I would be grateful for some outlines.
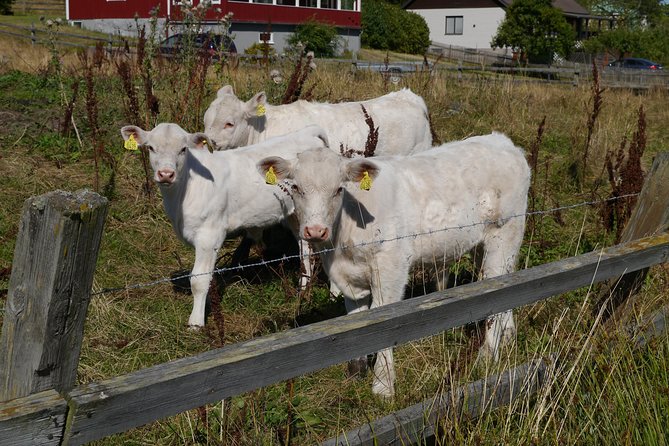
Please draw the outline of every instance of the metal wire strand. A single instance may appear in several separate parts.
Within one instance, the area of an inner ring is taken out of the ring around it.
[[[386,239],[363,242],[355,245],[329,248],[311,253],[310,256],[332,252],[336,250],[354,249],[360,247],[396,241],[411,238],[439,233],[451,230],[463,229],[482,225],[497,224],[500,220],[507,221],[515,218],[532,216],[537,215],[546,215],[561,211],[570,210],[585,206],[592,206],[614,201],[638,196],[638,193],[609,198],[604,200],[588,201],[559,207],[546,210],[541,210],[508,216],[502,219],[482,221],[460,226],[455,226],[434,230],[397,236]],[[297,253],[296,255],[286,256],[276,259],[258,262],[239,266],[218,268],[208,272],[196,274],[185,274],[174,277],[165,277],[149,282],[133,284],[121,287],[107,288],[91,293],[92,296],[133,290],[152,287],[162,284],[193,277],[237,271],[241,271],[245,269],[259,267],[290,260],[302,259],[303,255]]]

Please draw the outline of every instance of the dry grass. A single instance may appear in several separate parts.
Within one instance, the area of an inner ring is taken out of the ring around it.
[[[518,338],[499,364],[475,364],[464,354],[470,341],[464,329],[457,329],[397,348],[398,397],[390,403],[371,396],[369,380],[348,378],[343,364],[295,379],[292,394],[284,382],[96,442],[100,444],[223,444],[230,445],[281,444],[290,435],[293,444],[311,444],[448,389],[451,384],[476,379],[551,352],[560,358],[552,372],[550,384],[537,398],[524,397],[509,407],[490,412],[476,420],[446,419],[436,444],[576,444],[641,443],[652,438],[667,415],[653,412],[667,405],[669,342],[666,338],[636,350],[612,328],[601,329],[587,291],[569,293],[517,311]],[[605,90],[602,94],[602,109],[593,125],[583,192],[568,168],[578,159],[587,130],[589,86],[571,87],[516,82],[507,78],[459,81],[447,72],[421,73],[403,78],[398,85],[384,83],[378,73],[351,72],[348,66],[316,62],[318,66],[308,77],[303,91],[313,88],[314,99],[329,102],[366,99],[408,86],[426,99],[438,138],[447,141],[494,130],[506,132],[517,144],[529,148],[537,140],[537,128],[545,115],[545,126],[537,156],[536,209],[589,200],[591,188],[607,189],[604,167],[607,151],[615,149],[635,131],[639,107],[643,104],[646,115],[647,146],[641,165],[646,168],[667,139],[667,92],[639,93]],[[0,270],[10,266],[22,203],[28,197],[56,189],[74,190],[94,185],[93,147],[84,102],[75,104],[72,116],[80,135],[56,136],[63,113],[60,91],[43,78],[50,55],[30,45],[14,51],[14,45],[0,39],[0,52],[5,55],[0,65],[0,113],[6,121],[0,147]],[[147,282],[189,270],[194,254],[176,239],[163,212],[160,196],[147,196],[143,189],[144,173],[138,155],[123,151],[118,129],[126,123],[123,88],[111,61],[106,61],[97,79],[100,142],[115,158],[116,179],[95,278],[95,290]],[[79,372],[80,383],[121,374],[213,348],[221,342],[214,328],[192,333],[185,325],[192,303],[190,294],[167,283],[135,290],[97,294],[91,302]],[[225,343],[237,342],[342,313],[342,303],[330,301],[324,283],[318,282],[311,300],[297,301],[284,284],[296,279],[297,271],[288,267],[284,274],[267,269],[227,280],[220,309],[225,319]],[[602,230],[596,210],[583,207],[560,215],[542,216],[523,247],[521,264],[528,266],[564,258],[610,244],[612,237]],[[264,89],[272,103],[280,102],[287,85],[271,82],[268,68],[248,66],[210,66],[200,101],[206,106],[221,86],[230,84],[243,100]],[[168,105],[184,99],[180,93],[189,83],[178,66],[158,60],[153,67],[154,90],[162,105],[157,121],[179,120],[190,131],[200,130],[203,111],[193,109],[187,117],[178,118],[179,108]],[[639,319],[667,302],[665,271],[657,267],[628,311],[629,319]],[[77,56],[62,55],[64,73],[77,73]],[[644,404],[639,421],[629,420],[625,409]],[[288,64],[275,67],[286,81],[295,67]],[[465,261],[454,268],[466,275],[469,264]],[[226,254],[236,246],[236,240],[225,245]]]

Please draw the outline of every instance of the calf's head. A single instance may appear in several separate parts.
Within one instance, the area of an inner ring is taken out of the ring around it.
[[[307,150],[299,154],[295,160],[288,160],[278,157],[268,157],[261,160],[257,165],[259,171],[270,183],[275,178],[286,182],[294,203],[296,216],[300,224],[299,234],[302,239],[315,243],[327,242],[332,236],[333,226],[342,207],[346,192],[345,188],[353,182],[362,183],[362,187],[378,175],[379,167],[368,159],[347,159],[326,148]]]
[[[140,146],[148,147],[150,161],[154,174],[154,180],[161,185],[169,186],[178,181],[182,175],[181,171],[186,158],[188,149],[211,150],[211,144],[206,135],[202,133],[188,133],[176,124],[168,123],[161,123],[150,131],[146,131],[136,126],[126,126],[121,129],[121,133],[125,141],[132,139]]]
[[[264,117],[266,102],[266,94],[261,91],[248,101],[244,102],[237,98],[231,86],[227,85],[219,90],[216,99],[211,103],[204,116],[205,132],[210,137],[216,148],[224,150],[241,146],[247,145],[250,131],[253,124],[252,120]]]

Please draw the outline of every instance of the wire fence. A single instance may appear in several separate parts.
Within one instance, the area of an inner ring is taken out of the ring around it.
[[[308,255],[297,254],[269,260],[264,260],[249,264],[217,268],[211,271],[197,274],[186,274],[170,277],[164,277],[148,282],[110,288],[104,288],[90,294],[94,296],[112,293],[116,293],[152,287],[185,279],[213,274],[220,274],[267,266],[278,263],[294,260],[301,260],[305,257],[309,257],[341,250],[355,249],[362,247],[431,235],[447,231],[465,229],[478,226],[493,224],[497,224],[501,221],[506,221],[516,218],[540,215],[548,215],[563,211],[575,209],[580,207],[600,205],[605,203],[639,196],[639,192],[601,200],[586,201],[545,210],[538,210],[509,216],[502,219],[488,220],[462,225],[397,236],[385,239],[368,241],[354,245],[328,248],[313,252]]]

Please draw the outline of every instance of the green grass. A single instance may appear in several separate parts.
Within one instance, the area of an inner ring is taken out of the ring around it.
[[[370,379],[347,378],[343,364],[292,380],[264,388],[95,442],[101,445],[134,444],[280,444],[289,434],[293,445],[312,444],[449,389],[446,384],[471,381],[549,353],[558,355],[547,387],[538,395],[487,413],[475,420],[445,418],[436,444],[665,444],[669,401],[669,339],[665,336],[637,349],[614,325],[601,328],[594,317],[595,293],[577,290],[516,311],[519,335],[515,345],[506,349],[499,365],[472,364],[462,353],[470,339],[460,328],[397,348],[397,398],[390,403],[371,396]],[[445,73],[405,77],[398,86],[385,84],[375,73],[353,73],[321,64],[309,79],[317,100],[364,99],[406,86],[425,97],[438,136],[445,141],[494,130],[503,131],[522,147],[532,146],[540,120],[547,116],[536,177],[538,210],[607,197],[608,185],[602,169],[606,149],[615,149],[634,132],[637,108],[643,103],[647,113],[648,148],[642,161],[647,170],[655,153],[664,149],[669,115],[666,92],[636,95],[625,91],[606,91],[591,148],[591,164],[581,185],[568,169],[582,153],[589,107],[589,86],[573,87],[523,84],[504,81],[459,82]],[[263,269],[225,280],[220,311],[226,322],[222,339],[216,318],[209,318],[207,329],[194,333],[185,326],[192,304],[191,296],[167,283],[145,288],[96,294],[90,304],[79,371],[79,382],[91,382],[251,338],[339,315],[344,311],[342,301],[330,301],[324,281],[319,281],[311,298],[299,300],[295,292],[296,268]],[[0,136],[0,269],[11,265],[22,205],[28,197],[57,189],[94,188],[93,144],[82,82],[73,115],[76,126],[63,135],[59,127],[63,116],[62,97],[71,98],[70,80],[82,74],[77,57],[63,56],[67,83],[63,89],[50,76],[45,63],[30,73],[12,70],[11,62],[0,67],[0,110],[5,130]],[[118,129],[129,122],[128,105],[112,61],[106,61],[95,76],[100,141],[116,162],[116,178],[95,276],[94,291],[153,281],[191,268],[194,253],[177,240],[165,216],[159,195],[147,196],[142,192],[143,174],[138,154],[124,151]],[[275,102],[286,84],[274,85],[263,67],[211,67],[201,96],[184,94],[191,80],[184,66],[156,62],[152,72],[161,111],[155,120],[142,111],[142,127],[149,128],[157,122],[176,121],[191,131],[201,129],[203,112],[219,87],[230,83],[242,99],[264,89]],[[587,206],[537,218],[534,233],[527,232],[519,266],[528,267],[564,258],[613,244],[613,236],[602,229],[597,207]],[[657,266],[630,307],[628,324],[667,304],[667,273]],[[102,186],[109,180],[111,169],[106,164],[101,171]],[[274,66],[289,80],[292,65]],[[139,73],[135,71],[135,82],[143,108]],[[238,243],[234,239],[224,245],[228,255]],[[462,261],[457,270],[466,272],[468,263]],[[7,287],[7,280],[0,280],[0,289]]]

